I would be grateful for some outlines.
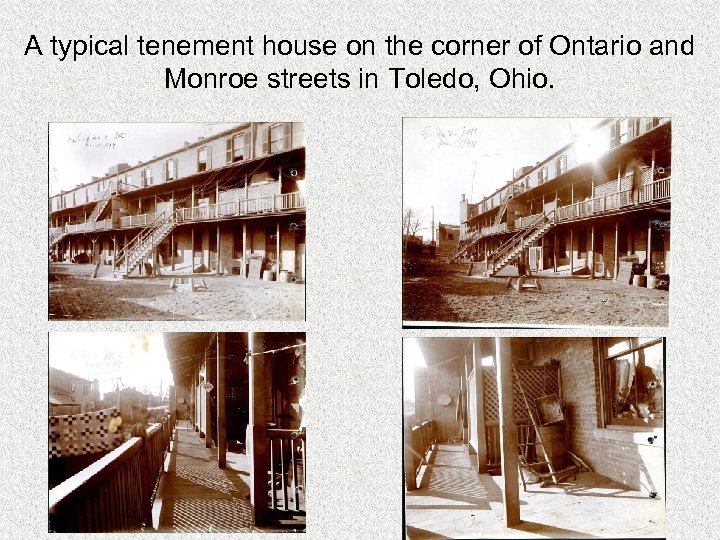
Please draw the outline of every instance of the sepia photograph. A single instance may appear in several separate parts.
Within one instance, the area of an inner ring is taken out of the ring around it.
[[[652,337],[482,337],[478,338],[406,338],[403,342],[405,530],[408,539],[473,538],[665,538],[665,339]]]
[[[668,326],[671,261],[671,119],[659,117],[623,118],[409,118],[403,120],[403,318],[405,326],[476,324],[496,326]]]
[[[188,123],[49,123],[49,320],[305,320],[305,124],[294,122],[247,122],[234,124]]]
[[[304,333],[210,332],[131,333],[111,332],[53,332],[49,334],[48,415],[49,531],[73,533],[124,532],[208,533],[247,532],[305,532],[306,458],[306,342]]]

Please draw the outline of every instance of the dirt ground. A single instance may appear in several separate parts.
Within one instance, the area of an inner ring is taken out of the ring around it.
[[[403,321],[418,321],[462,322],[529,325],[636,326],[669,326],[669,291],[635,287],[605,279],[591,280],[587,277],[565,277],[537,276],[543,289],[541,293],[534,290],[521,293],[506,288],[507,277],[485,278],[464,275],[468,265],[439,263],[433,263],[403,279]]]
[[[90,278],[94,266],[90,264],[80,264],[57,263],[51,265],[49,288],[49,319],[54,320],[305,320],[305,284],[270,282],[237,276],[216,276],[208,274],[194,274],[197,280],[204,279],[208,289],[193,292],[170,289],[171,275],[152,277],[138,276],[123,280],[110,279],[110,267],[102,267],[98,279]]]

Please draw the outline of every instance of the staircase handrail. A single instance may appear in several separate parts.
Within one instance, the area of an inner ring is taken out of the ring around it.
[[[496,216],[494,224],[497,226],[501,222],[502,216],[505,212],[508,203],[511,196],[511,192],[510,189],[505,198],[501,201],[499,210]]]
[[[105,204],[110,198],[114,189],[115,183],[112,179],[108,184],[102,196],[94,208],[90,216],[87,220],[87,222],[92,222],[96,221],[105,205]]]
[[[555,210],[553,209],[548,214],[544,213],[540,214],[529,226],[521,230],[509,239],[493,252],[492,259],[497,260],[514,249],[523,242],[531,235],[535,233],[539,225],[544,225],[546,222],[551,221],[551,218],[554,214]]]
[[[138,244],[143,244],[147,238],[151,237],[154,232],[166,222],[173,219],[174,215],[173,211],[168,218],[165,217],[165,211],[157,215],[154,220],[150,223],[118,252],[114,262],[114,267],[119,268],[121,264],[117,261],[124,261],[130,251],[135,250]]]

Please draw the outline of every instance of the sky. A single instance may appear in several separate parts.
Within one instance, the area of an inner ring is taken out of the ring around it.
[[[49,336],[49,365],[90,380],[99,379],[101,395],[114,390],[117,383],[120,388],[133,387],[143,393],[145,388],[154,395],[159,395],[161,383],[164,394],[173,381],[161,333],[84,332],[51,332]]]
[[[121,163],[127,163],[132,166],[181,147],[186,142],[196,142],[199,137],[208,137],[230,128],[239,123],[50,123],[49,128],[49,174],[50,196],[54,195],[90,181],[92,176],[103,177],[111,166]]]
[[[424,227],[417,234],[430,239],[431,207],[434,206],[435,226],[438,222],[459,225],[459,204],[462,193],[474,204],[512,179],[514,171],[526,165],[533,165],[571,142],[574,137],[580,137],[603,119],[559,118],[405,118],[403,124],[403,208],[422,212],[426,216]]]
[[[403,392],[405,400],[414,401],[414,371],[416,367],[425,367],[426,363],[418,344],[416,338],[404,338],[403,343]]]

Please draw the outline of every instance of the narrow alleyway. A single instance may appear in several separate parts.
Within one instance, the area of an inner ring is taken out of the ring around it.
[[[569,479],[560,485],[541,488],[538,484],[528,484],[527,492],[520,491],[521,524],[514,528],[505,528],[503,521],[501,477],[476,474],[463,444],[438,444],[423,475],[420,489],[406,493],[406,522],[408,536],[411,540],[441,538],[539,538],[556,537],[588,538],[601,537],[622,538],[665,537],[664,501],[658,498],[651,498],[595,473],[580,473],[575,480]]]

